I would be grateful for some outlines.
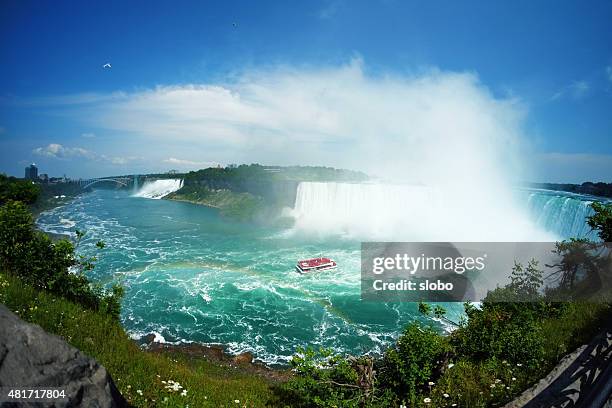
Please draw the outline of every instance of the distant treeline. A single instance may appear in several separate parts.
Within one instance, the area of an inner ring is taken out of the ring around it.
[[[258,164],[244,165],[202,169],[187,173],[184,177],[184,184],[186,188],[198,186],[213,190],[228,190],[239,193],[248,193],[261,197],[270,204],[293,205],[297,184],[301,181],[318,181],[327,182],[332,181],[355,182],[364,181],[369,178],[365,173],[327,167],[293,166],[284,167],[280,166],[265,166]]]
[[[547,183],[530,183],[531,187],[547,189],[583,194],[612,198],[612,183],[596,182],[598,183],[589,182],[585,182],[581,184],[569,184]]]

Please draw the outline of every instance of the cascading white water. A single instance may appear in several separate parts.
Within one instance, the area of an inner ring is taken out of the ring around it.
[[[573,194],[556,192],[545,190],[525,191],[527,206],[536,224],[549,231],[554,232],[564,238],[587,238],[596,239],[595,233],[591,229],[586,223],[586,217],[594,213],[590,205],[593,201],[581,196]]]
[[[554,241],[561,237],[565,230],[559,230],[540,224],[530,216],[528,209],[512,196],[478,195],[484,189],[475,189],[472,195],[452,189],[440,189],[404,184],[392,184],[301,182],[298,187],[293,213],[298,231],[322,234],[343,234],[367,240],[446,241]],[[577,224],[581,215],[575,215]]]
[[[169,194],[178,190],[182,187],[183,183],[183,179],[158,179],[160,180],[146,181],[145,182],[140,190],[133,195],[136,197],[140,197],[154,199],[161,199]]]

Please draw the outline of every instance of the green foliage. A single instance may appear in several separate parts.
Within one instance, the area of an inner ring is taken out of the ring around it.
[[[282,386],[282,394],[285,403],[293,407],[335,407],[339,406],[358,407],[362,396],[361,390],[357,384],[358,376],[357,372],[351,365],[346,358],[333,354],[329,349],[321,349],[317,351],[311,348],[298,348],[297,353],[290,363],[298,376]]]
[[[423,326],[417,323],[411,323],[405,330],[398,340],[395,346],[387,350],[380,364],[379,371],[379,380],[382,387],[392,390],[398,400],[410,402],[412,404],[416,403],[418,394],[428,388],[428,383],[435,380],[435,374],[439,373],[445,361],[450,350],[446,338],[430,327]]]
[[[289,166],[285,167],[277,166],[263,166],[259,164],[241,165],[233,167],[213,167],[196,171],[192,171],[185,175],[185,185],[195,182],[199,182],[199,184],[206,184],[210,187],[221,188],[247,188],[249,183],[259,182],[269,184],[279,180],[292,181],[350,181],[354,182],[367,180],[368,176],[364,173],[355,171],[318,166]]]
[[[543,343],[544,335],[542,331],[540,321],[543,317],[553,315],[556,310],[555,306],[545,302],[540,292],[543,281],[542,271],[538,269],[538,262],[532,259],[525,268],[521,263],[515,263],[507,286],[490,292],[482,303],[481,309],[469,304],[465,304],[465,312],[469,319],[451,335],[451,341],[457,353],[476,361],[498,360],[522,365],[531,369],[538,369],[544,353]]]
[[[177,192],[170,194],[167,198],[195,203],[204,205],[219,209],[222,215],[238,220],[245,221],[252,221],[257,219],[260,215],[264,213],[266,207],[263,198],[246,192],[240,193],[225,189],[223,190],[213,190],[205,186],[195,185],[187,185]]]
[[[517,310],[530,304],[514,304],[511,309],[502,304],[484,304],[482,309],[474,312],[466,324],[451,334],[451,341],[458,355],[465,356],[474,361],[485,361],[491,359],[506,360],[514,364],[520,364],[533,369],[538,368],[544,353],[543,342],[544,334],[539,323],[531,311],[523,313],[513,313]]]
[[[567,241],[556,242],[554,251],[560,258],[559,262],[549,266],[556,269],[547,277],[553,280],[556,286],[548,290],[548,296],[551,297],[554,295],[565,294],[565,298],[575,297],[578,298],[588,296],[589,288],[595,284],[595,291],[600,284],[599,279],[600,271],[605,268],[607,260],[598,253],[599,243],[593,242],[586,239],[571,239]]]
[[[538,260],[533,259],[528,262],[526,269],[520,264],[515,262],[514,267],[510,276],[511,283],[508,287],[517,294],[519,298],[524,298],[524,300],[531,300],[538,297],[539,291],[543,284],[543,275],[542,271],[538,269]]]
[[[431,311],[431,306],[427,303],[423,302],[419,302],[418,307],[419,312],[422,314],[427,316],[430,315]]]
[[[45,234],[36,230],[30,213],[23,203],[15,201],[9,201],[0,208],[0,265],[2,269],[20,277],[25,282],[37,289],[51,292],[95,310],[101,310],[118,319],[120,310],[120,303],[123,292],[121,288],[115,287],[108,291],[91,285],[84,273],[93,269],[95,259],[75,254],[75,246],[67,240],[62,240],[54,242]],[[77,231],[77,247],[84,235],[82,231]],[[98,247],[103,247],[103,243],[99,243]]]
[[[104,366],[131,407],[166,407],[170,408],[199,407],[253,407],[276,406],[269,380],[249,372],[199,358],[194,359],[183,353],[155,353],[142,350],[129,336],[118,321],[103,312],[92,310],[53,294],[38,290],[24,283],[19,277],[0,273],[0,301],[26,321],[39,325],[48,332],[61,336],[70,344],[92,357]],[[163,382],[169,380],[179,382],[187,391],[185,396],[169,390]]]
[[[587,217],[587,224],[594,230],[598,232],[598,235],[603,242],[612,242],[612,203],[608,203],[592,202],[591,207],[594,211],[593,215]]]
[[[0,174],[0,205],[9,201],[20,201],[29,204],[35,203],[40,194],[40,187],[29,180],[23,180],[12,177],[8,177],[4,174]]]

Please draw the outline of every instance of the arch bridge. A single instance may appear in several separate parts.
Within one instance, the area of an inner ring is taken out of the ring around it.
[[[106,178],[100,178],[83,180],[79,180],[78,182],[82,189],[86,189],[98,183],[107,182],[111,182],[123,187],[130,187],[134,182],[134,177],[108,177]]]

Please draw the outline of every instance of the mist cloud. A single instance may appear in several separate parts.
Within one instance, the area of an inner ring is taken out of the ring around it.
[[[439,182],[448,178],[471,177],[483,172],[498,174],[500,169],[517,176],[522,169],[516,153],[522,146],[521,129],[524,110],[516,99],[497,98],[471,73],[457,73],[434,70],[412,75],[388,74],[368,75],[361,60],[355,59],[348,64],[337,67],[312,69],[284,67],[244,73],[231,82],[165,86],[129,93],[121,92],[122,98],[100,98],[95,107],[90,103],[79,110],[79,115],[92,118],[94,125],[144,142],[149,147],[162,146],[177,158],[189,151],[193,162],[257,162],[273,164],[326,165],[364,170],[374,174],[425,183]]]
[[[379,214],[386,214],[381,226],[375,225],[369,230],[396,231],[391,226],[401,226],[402,233],[384,234],[385,237],[425,236],[431,239],[454,238],[458,240],[488,239],[493,240],[548,239],[552,237],[538,230],[512,192],[512,182],[525,179],[523,125],[525,109],[517,98],[496,96],[482,84],[475,73],[446,72],[434,69],[415,74],[369,73],[361,60],[356,59],[345,65],[323,68],[280,67],[246,72],[225,83],[210,83],[164,86],[132,92],[121,92],[118,98],[99,98],[97,103],[89,101],[75,112],[79,118],[89,118],[91,128],[129,138],[131,145],[142,145],[141,154],[153,162],[189,167],[209,162],[320,165],[363,170],[386,182],[398,181],[424,185],[435,199],[417,214],[410,209],[389,211],[384,208],[377,209]],[[410,235],[411,231],[429,231],[428,235],[421,233]],[[355,219],[355,226],[363,221]]]

